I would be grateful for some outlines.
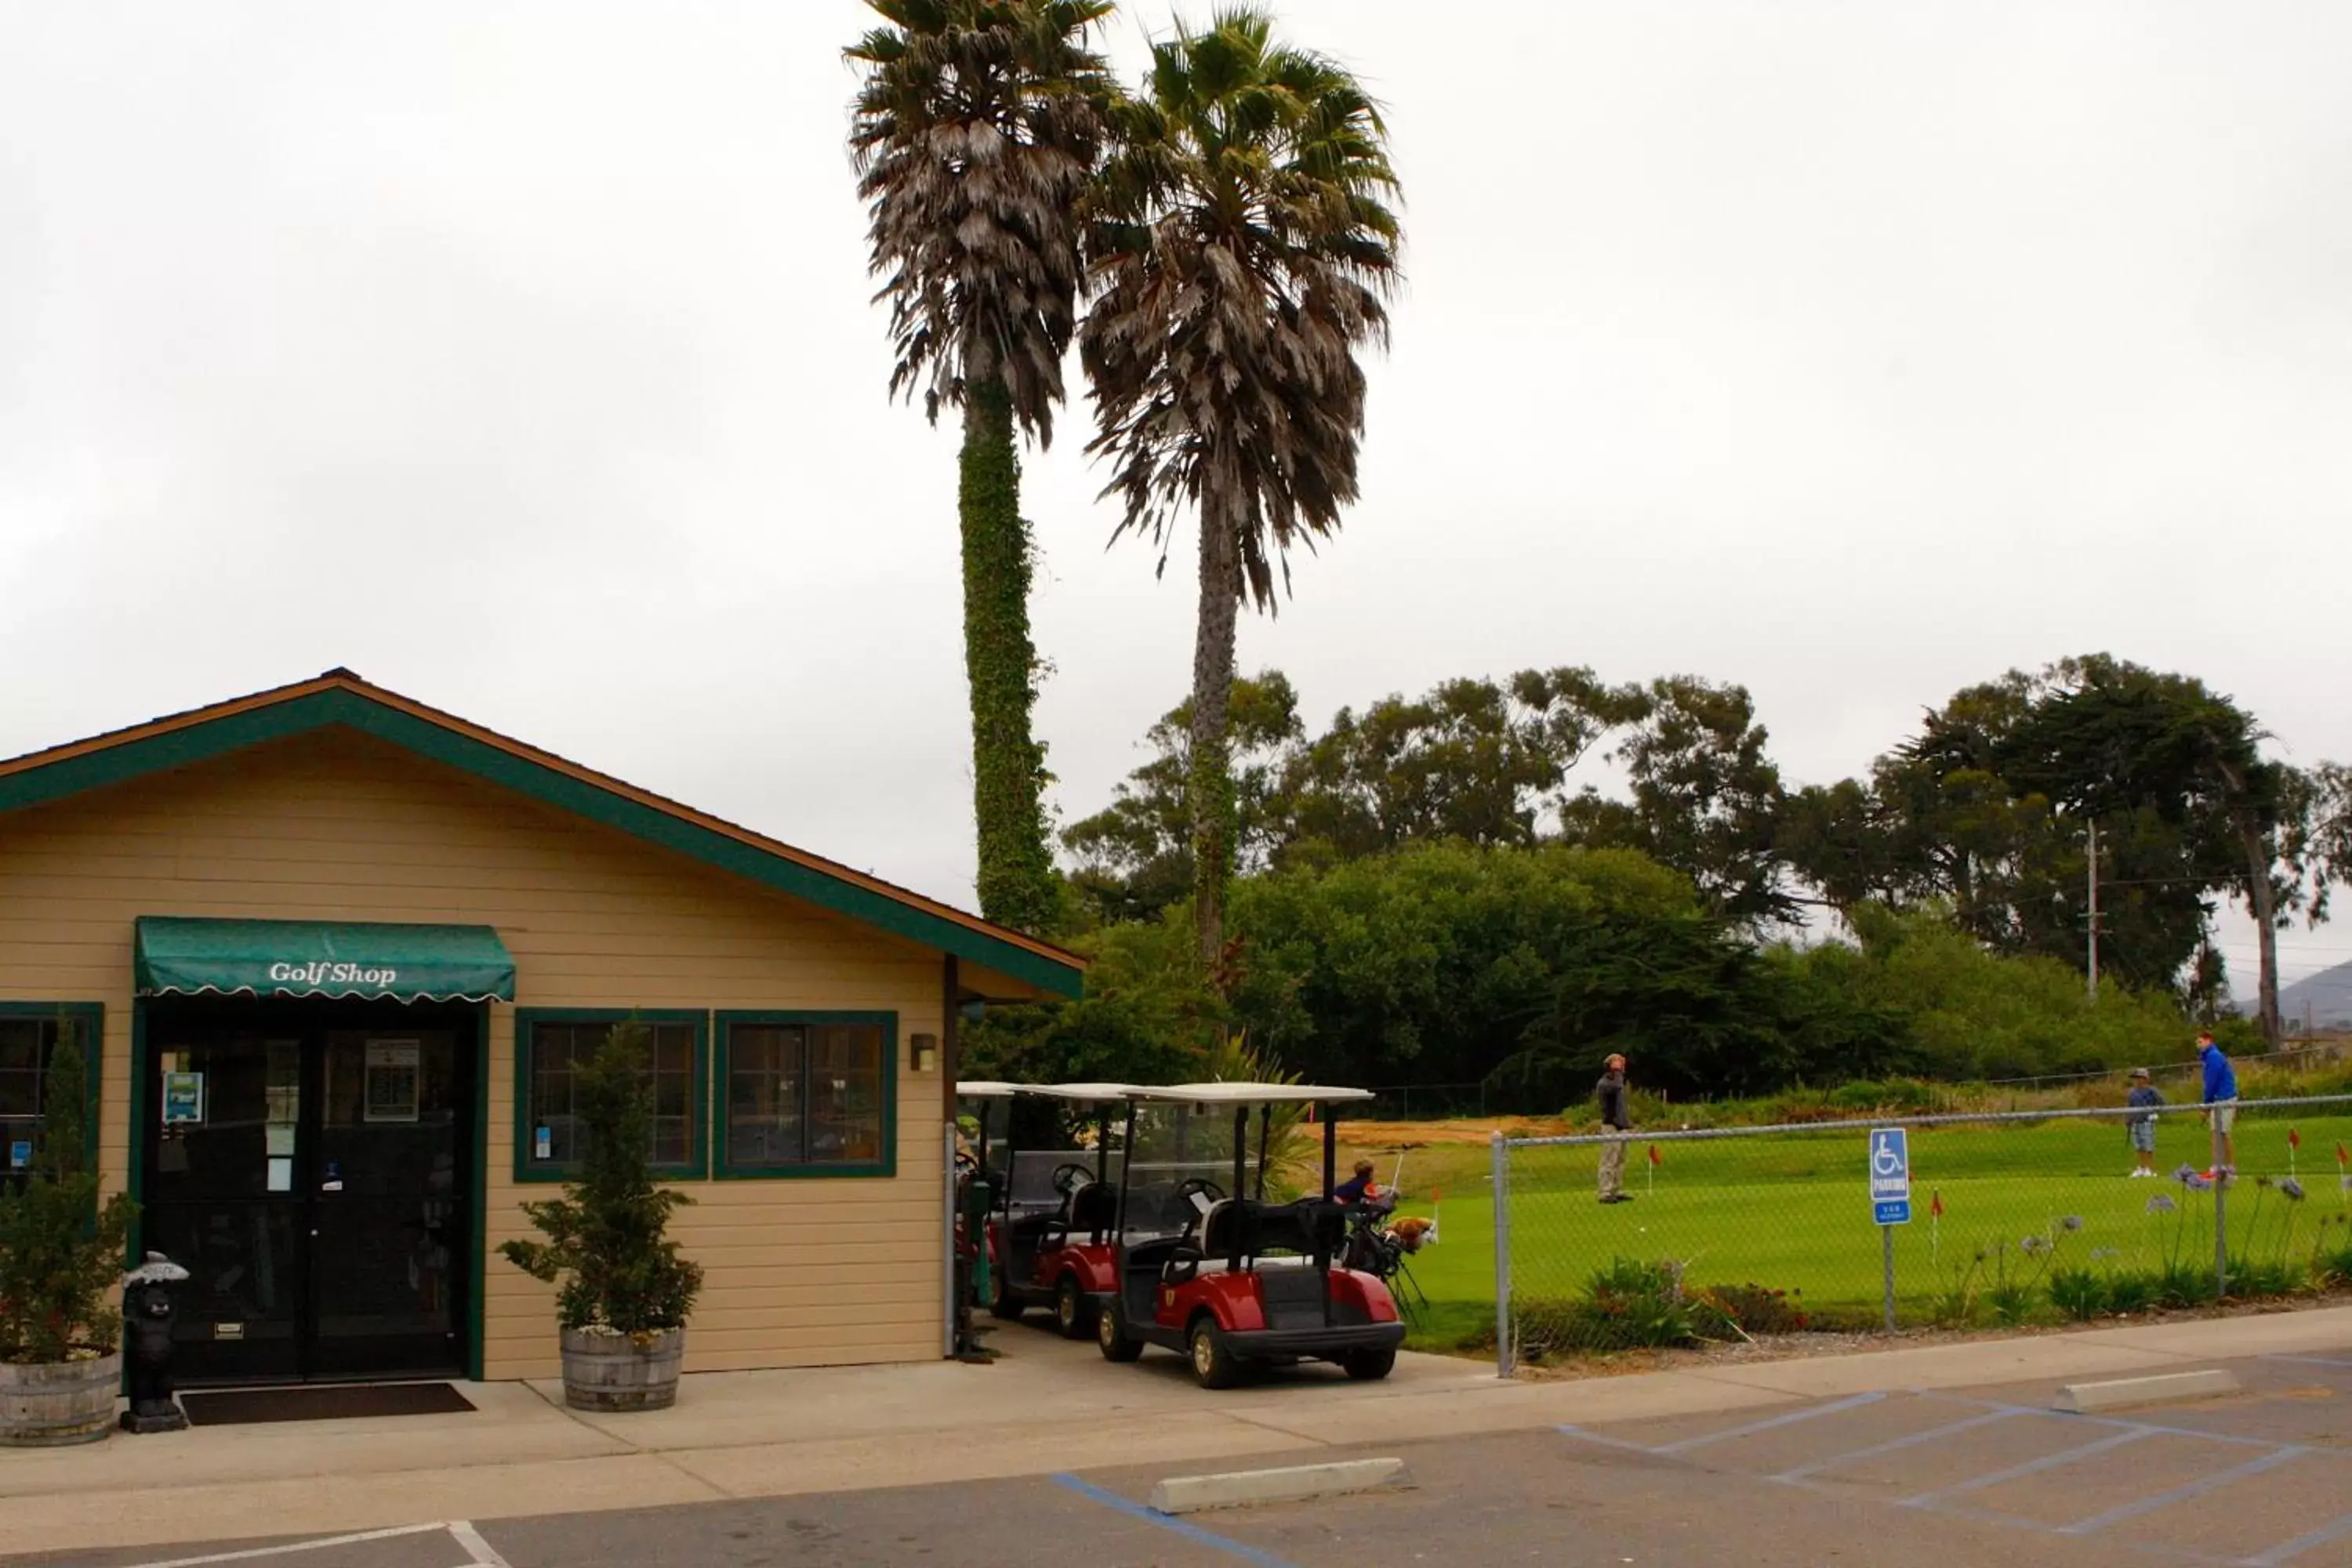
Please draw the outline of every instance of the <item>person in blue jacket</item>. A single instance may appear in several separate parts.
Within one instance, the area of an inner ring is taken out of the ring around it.
[[[2208,1122],[2213,1133],[2218,1158],[2213,1175],[2234,1171],[2233,1127],[2239,1091],[2234,1071],[2229,1059],[2215,1043],[2210,1031],[2200,1031],[2198,1042],[2203,1070],[2203,1100]]]

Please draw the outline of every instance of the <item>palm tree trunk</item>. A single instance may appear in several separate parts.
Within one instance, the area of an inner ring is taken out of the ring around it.
[[[2273,859],[2267,837],[2250,825],[2241,825],[2240,833],[2248,862],[2248,898],[2258,930],[2259,955],[2258,1021],[2269,1049],[2277,1050],[2283,1042],[2279,1013],[2275,907],[2272,878]]]
[[[1000,384],[974,385],[965,404],[959,501],[964,587],[965,647],[971,716],[974,799],[978,857],[977,889],[982,913],[991,920],[1028,932],[1045,930],[1052,921],[1055,898],[1041,802],[1045,752],[1032,735],[1036,664],[1026,605],[1032,576],[1031,542],[1019,506],[1019,468],[1009,395]]]
[[[1217,974],[1223,955],[1224,898],[1233,861],[1235,806],[1228,746],[1228,714],[1234,670],[1241,584],[1237,541],[1217,507],[1205,501],[1201,509],[1200,586],[1189,752],[1188,793],[1192,816],[1195,921],[1199,958],[1205,973]]]

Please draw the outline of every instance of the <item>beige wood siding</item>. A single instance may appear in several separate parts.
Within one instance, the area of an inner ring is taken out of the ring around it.
[[[107,1007],[101,1151],[110,1184],[127,1181],[132,921],[139,915],[478,923],[495,926],[516,959],[518,1004],[530,1007],[875,1010],[898,1015],[896,1177],[695,1183],[674,1232],[708,1270],[706,1291],[689,1333],[689,1371],[932,1358],[940,1350],[940,1077],[912,1072],[910,1036],[941,1032],[942,961],[940,953],[721,873],[352,732],[331,730],[0,817],[0,999],[100,1001]],[[499,1240],[529,1233],[518,1204],[556,1189],[513,1184],[513,1008],[497,1005],[491,1018],[485,1373],[494,1379],[555,1373],[551,1292],[488,1253]]]

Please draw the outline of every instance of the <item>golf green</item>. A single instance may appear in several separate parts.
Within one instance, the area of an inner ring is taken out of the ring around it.
[[[1866,1181],[1866,1128],[1851,1124],[1832,1130],[1687,1142],[1633,1137],[1624,1178],[1633,1202],[1606,1206],[1596,1202],[1597,1147],[1515,1147],[1510,1153],[1511,1279],[1516,1300],[1570,1299],[1614,1259],[1681,1262],[1692,1285],[1755,1285],[1798,1293],[1811,1307],[1864,1310],[1881,1302],[1883,1257]],[[2172,1179],[2176,1167],[2209,1163],[2207,1134],[2193,1110],[2174,1109],[2158,1126],[2158,1179],[2134,1179],[2124,1128],[2112,1121],[2063,1121],[1919,1129],[1911,1133],[1914,1221],[1894,1228],[1897,1300],[1911,1317],[1975,1268],[1979,1286],[2041,1278],[2048,1268],[2155,1269],[2172,1258],[2211,1264],[2214,1196]],[[2251,1112],[2237,1127],[2238,1175],[2225,1201],[2231,1255],[2264,1260],[2308,1258],[2315,1246],[2352,1247],[2352,1192],[2346,1191],[2336,1153],[2352,1140],[2352,1116],[2256,1119]],[[1442,1190],[1440,1241],[1411,1260],[1417,1282],[1434,1303],[1492,1303],[1496,1282],[1490,1150],[1457,1145],[1410,1150],[1401,1213],[1431,1213],[1430,1193]],[[2305,1198],[2293,1201],[2275,1182],[2293,1169]]]

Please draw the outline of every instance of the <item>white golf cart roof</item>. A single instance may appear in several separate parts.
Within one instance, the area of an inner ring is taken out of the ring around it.
[[[1140,1092],[1135,1086],[1112,1082],[1088,1082],[1034,1086],[1017,1086],[1017,1091],[1075,1102],[1103,1103],[1122,1100]]]
[[[1007,1100],[1023,1094],[1078,1102],[1098,1102],[1118,1101],[1144,1091],[1128,1084],[1108,1082],[1046,1085],[1018,1084],[998,1080],[961,1080],[956,1087],[957,1097],[979,1100]]]
[[[1369,1100],[1374,1097],[1370,1091],[1360,1089],[1305,1084],[1236,1081],[1186,1084],[1135,1090],[1135,1098],[1150,1100],[1208,1105],[1327,1103]]]

